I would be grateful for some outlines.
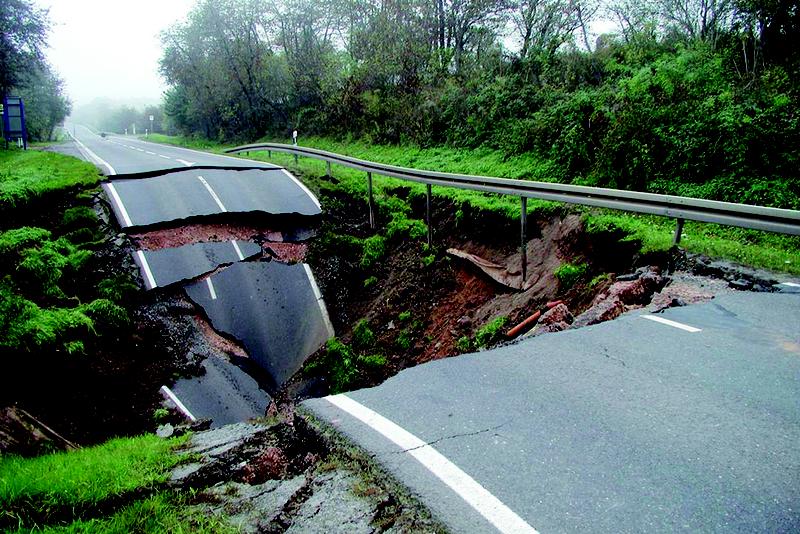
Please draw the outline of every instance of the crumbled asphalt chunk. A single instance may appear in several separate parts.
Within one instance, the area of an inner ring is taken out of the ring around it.
[[[228,516],[230,523],[241,532],[245,534],[263,532],[275,521],[295,495],[306,485],[306,477],[301,475],[287,480],[269,480],[261,484],[251,485],[234,482],[218,485],[208,489],[203,494],[215,498],[216,504],[209,506],[210,511],[215,514],[223,513]]]
[[[375,514],[375,505],[367,499],[354,494],[353,489],[360,480],[349,472],[333,471],[317,477],[311,482],[312,494],[300,507],[292,519],[292,523],[284,532],[291,533],[323,532],[349,534],[372,533],[377,530],[370,524]]]

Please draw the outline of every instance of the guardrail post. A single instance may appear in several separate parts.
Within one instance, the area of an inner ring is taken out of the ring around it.
[[[375,221],[373,189],[372,173],[367,171],[368,183],[368,188],[369,218],[370,226],[373,230],[375,227]]]
[[[431,208],[432,192],[432,188],[431,184],[426,184],[426,212],[427,234],[428,246],[431,247],[432,245],[432,229]]]
[[[272,157],[272,151],[270,150],[268,150],[268,159],[271,159]]]
[[[521,197],[521,253],[522,275],[522,281],[525,282],[527,277],[527,197]]]
[[[327,175],[328,177],[332,177],[331,164],[330,160],[326,162],[327,171]]]
[[[685,222],[683,218],[677,218],[677,224],[673,238],[673,245],[675,246],[679,245],[681,240],[684,223]]]

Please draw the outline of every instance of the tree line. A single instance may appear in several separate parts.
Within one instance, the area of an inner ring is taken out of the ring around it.
[[[56,126],[61,123],[71,110],[71,104],[64,92],[62,81],[47,62],[44,55],[50,24],[47,10],[36,7],[30,0],[3,0],[0,10],[0,100],[10,95],[22,97],[25,103],[27,127],[30,140],[48,140],[52,138]]]
[[[303,134],[360,137],[374,142],[495,148],[509,154],[534,153],[550,166],[552,179],[798,208],[797,149],[800,144],[800,126],[798,114],[800,11],[796,2],[784,0],[283,0],[199,0],[185,19],[164,31],[160,72],[171,87],[165,95],[164,110],[172,127],[184,134],[229,141],[284,136],[296,128]],[[591,29],[604,21],[615,28],[597,37]]]

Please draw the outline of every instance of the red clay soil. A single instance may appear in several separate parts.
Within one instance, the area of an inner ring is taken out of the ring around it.
[[[203,242],[218,242],[234,240],[246,240],[279,242],[283,241],[282,233],[262,226],[225,223],[218,224],[190,224],[175,228],[160,229],[145,233],[129,234],[138,247],[145,250],[156,250]]]

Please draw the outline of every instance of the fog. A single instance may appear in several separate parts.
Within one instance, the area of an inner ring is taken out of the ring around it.
[[[157,70],[161,51],[158,33],[176,21],[185,18],[195,0],[139,0],[132,2],[113,0],[36,0],[37,5],[49,9],[53,26],[49,40],[48,59],[60,76],[64,79],[67,93],[76,108],[83,106],[102,96],[116,102],[139,106],[150,103],[158,103],[165,88]]]

